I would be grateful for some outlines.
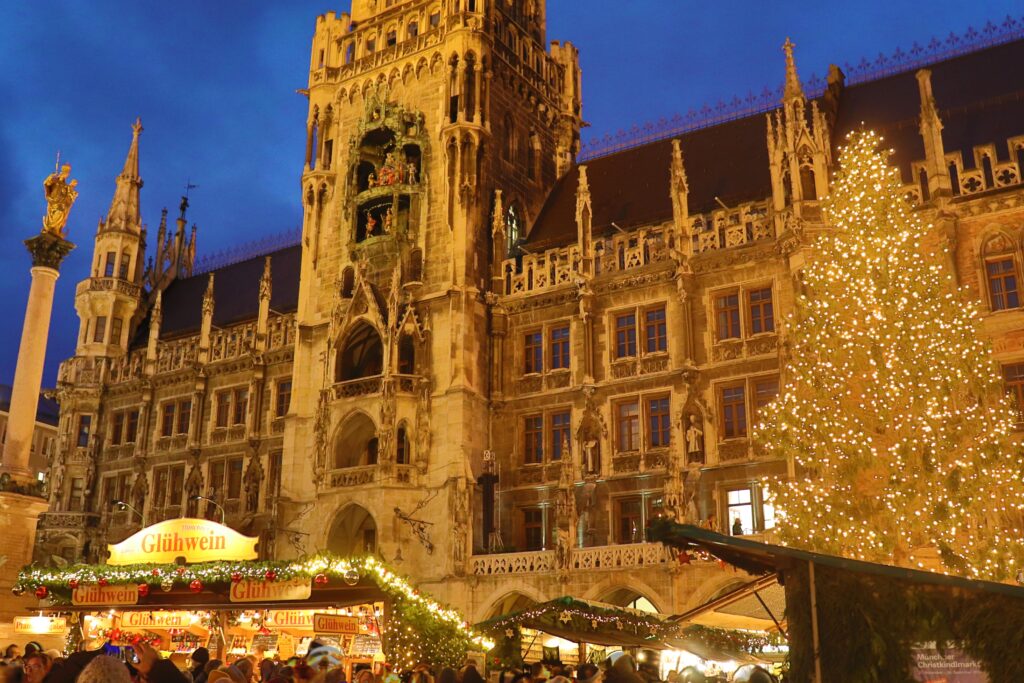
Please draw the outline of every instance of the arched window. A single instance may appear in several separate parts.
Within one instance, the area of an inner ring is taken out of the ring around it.
[[[418,28],[418,23],[415,19],[408,24],[407,34],[409,38],[417,37],[419,33]]]
[[[409,255],[408,274],[408,282],[419,283],[423,281],[423,260],[422,251],[417,248],[411,251]]]
[[[930,200],[930,192],[928,184],[928,174],[926,169],[922,166],[919,171],[918,178],[922,202],[926,202]]]
[[[376,552],[377,530],[375,522],[371,514],[364,508],[358,505],[350,504],[341,512],[332,525],[328,536],[327,549],[336,554],[343,556],[371,553]]]
[[[354,60],[355,52],[355,46],[354,42],[349,42],[345,48],[345,55],[344,59],[346,64],[350,63]]]
[[[397,429],[396,448],[396,463],[400,465],[408,465],[410,461],[410,448],[406,430],[404,424]]]
[[[997,233],[989,238],[984,245],[982,254],[990,308],[993,311],[1008,310],[1020,308],[1018,268],[1014,244],[1009,237],[1001,233]]]
[[[506,211],[505,223],[507,242],[507,251],[509,257],[517,255],[523,237],[521,220],[515,204],[511,204]]]
[[[817,199],[817,194],[814,171],[810,159],[806,159],[801,162],[800,169],[800,179],[802,199],[812,201]]]
[[[383,348],[380,336],[372,326],[363,323],[349,334],[339,352],[336,376],[336,381],[344,381],[380,375],[383,367]]]
[[[342,275],[341,294],[342,298],[350,298],[353,296],[354,286],[354,269],[350,266],[345,268]]]
[[[503,158],[507,161],[511,163],[515,162],[517,144],[516,143],[516,135],[514,123],[511,114],[506,113],[504,120],[505,145],[503,147]]]
[[[119,268],[119,279],[128,279],[129,275],[130,255],[129,251],[127,250],[122,252]]]
[[[415,374],[415,346],[414,341],[411,335],[405,334],[399,338],[398,355],[398,374]]]
[[[334,468],[343,469],[377,464],[378,448],[378,440],[376,427],[371,419],[363,413],[356,413],[347,419],[342,426],[334,450]]]

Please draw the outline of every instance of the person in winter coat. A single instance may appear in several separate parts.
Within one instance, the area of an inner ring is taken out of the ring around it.
[[[643,679],[637,674],[637,668],[632,656],[627,653],[622,653],[614,659],[610,658],[612,665],[606,672],[604,678],[604,683],[645,683]]]
[[[78,676],[76,683],[131,683],[131,678],[128,669],[122,661],[106,655],[96,657],[89,662]]]
[[[192,666],[190,670],[194,683],[201,683],[200,677],[205,671],[205,667],[209,660],[210,656],[208,649],[204,647],[198,647],[193,652],[191,656]]]
[[[159,652],[143,641],[133,646],[140,662],[136,666],[143,680],[147,683],[188,683],[188,678],[170,661],[162,658]]]

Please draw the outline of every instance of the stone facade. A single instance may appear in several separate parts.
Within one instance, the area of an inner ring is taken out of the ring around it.
[[[627,604],[642,597],[669,614],[695,605],[742,578],[709,562],[687,563],[643,537],[647,519],[659,514],[759,534],[774,521],[762,493],[762,478],[794,475],[790,463],[766,459],[748,441],[758,408],[775,395],[785,368],[785,324],[810,243],[824,226],[819,206],[843,135],[864,120],[893,135],[909,198],[934,226],[966,295],[985,301],[985,325],[1014,392],[1024,381],[1024,328],[1018,292],[1024,224],[1024,119],[1008,117],[1016,84],[981,78],[971,93],[957,87],[969,70],[1016,60],[1024,50],[1020,40],[853,87],[833,68],[822,97],[805,97],[790,42],[784,48],[785,87],[777,109],[577,164],[582,95],[576,50],[570,43],[545,44],[544,3],[353,0],[352,13],[317,17],[311,55],[301,244],[194,275],[195,228],[186,240],[185,201],[173,237],[162,221],[155,267],[104,272],[106,252],[140,254],[146,240],[138,216],[137,129],[108,222],[120,236],[116,246],[101,224],[94,275],[80,285],[76,307],[84,323],[79,349],[61,368],[59,465],[64,474],[41,521],[37,554],[102,558],[101,549],[146,523],[181,515],[211,515],[260,538],[264,556],[290,556],[316,551],[375,552],[475,621],[524,603],[566,594]],[[110,321],[119,317],[125,332],[113,341]]]

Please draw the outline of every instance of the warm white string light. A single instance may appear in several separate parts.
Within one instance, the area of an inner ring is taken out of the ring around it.
[[[943,262],[946,249],[902,195],[900,173],[878,149],[882,139],[871,131],[849,135],[824,211],[829,230],[818,238],[814,257],[804,270],[794,312],[787,323],[786,383],[778,398],[763,412],[754,437],[773,457],[794,458],[800,472],[794,481],[768,481],[783,543],[855,558],[929,569],[921,549],[938,551],[944,572],[979,578],[1001,579],[1015,576],[1023,559],[1024,495],[1020,450],[1010,437],[1015,419],[987,343],[981,339],[978,307],[970,293],[958,290]]]

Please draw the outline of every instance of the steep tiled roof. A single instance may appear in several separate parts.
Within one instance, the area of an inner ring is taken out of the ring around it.
[[[214,270],[214,306],[213,325],[221,327],[256,319],[258,308],[259,281],[263,273],[265,254]],[[209,272],[173,281],[162,294],[162,321],[160,333],[161,339],[178,337],[198,332],[201,324],[203,298],[207,285]],[[270,253],[272,277],[271,309],[281,314],[296,310],[298,294],[301,259],[301,245],[293,245]],[[136,333],[133,346],[145,345],[148,333],[148,320]]]
[[[1006,138],[1024,133],[1024,70],[1010,66],[1024,64],[1024,40],[1017,40],[930,64],[933,89],[943,126],[943,138],[947,152],[962,151],[966,168],[973,168],[973,146],[994,143],[1000,160],[1007,160]],[[764,113],[760,113],[679,135],[689,187],[689,212],[704,213],[717,207],[716,196],[727,206],[766,198],[771,194]],[[664,139],[589,160],[587,167],[593,207],[593,226],[597,234],[609,231],[612,222],[624,229],[671,219],[672,213],[669,191],[671,140]],[[925,157],[919,130],[920,99],[914,70],[843,88],[839,99],[832,143],[839,146],[847,133],[863,124],[880,132],[895,151],[894,159],[910,182],[910,163]],[[579,171],[574,167],[556,184],[528,234],[529,245],[538,249],[564,245],[575,240],[575,196]]]

